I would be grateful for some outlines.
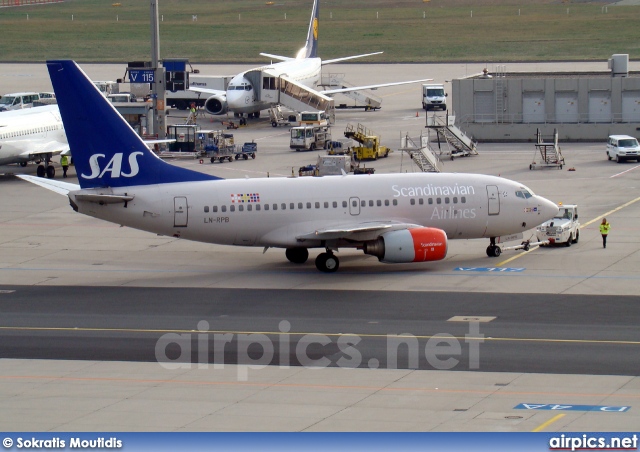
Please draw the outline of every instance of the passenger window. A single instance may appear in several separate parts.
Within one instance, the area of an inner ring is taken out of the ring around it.
[[[290,208],[292,210],[296,209],[295,208],[295,203],[290,203],[289,209]]]
[[[410,199],[410,203],[411,205],[415,205],[415,199],[411,198],[413,199]]]
[[[273,204],[273,209],[274,211],[278,209],[278,207],[276,203]]]
[[[204,206],[204,212],[207,213],[209,212],[209,206]]]
[[[397,199],[393,199],[393,200],[392,202],[394,206],[397,206],[398,205],[398,201]]]
[[[298,209],[303,209],[303,204],[304,203],[300,202],[298,204]]]
[[[238,210],[241,212],[244,211],[244,207],[242,204],[238,206]]]
[[[306,207],[307,209],[311,209],[312,205],[311,206],[311,202],[307,202],[306,205]]]
[[[385,206],[389,206],[389,200],[385,200],[384,203]]]
[[[329,203],[328,202],[324,202],[324,208],[329,208]]]
[[[457,197],[453,197],[453,203],[456,204],[458,203],[458,199]]]
[[[342,204],[343,208],[347,208],[348,206],[347,201],[343,201]]]
[[[377,200],[376,203],[379,208],[382,204],[381,201],[382,200]]]
[[[333,204],[333,208],[337,208],[338,206],[337,202],[335,201],[333,201],[332,206]]]
[[[315,202],[315,208],[318,209],[320,208],[320,202]]]
[[[270,206],[268,205],[270,204],[265,204],[264,206],[264,210],[267,211],[268,211]]]
[[[366,207],[366,202],[365,200],[361,200],[361,207]]]
[[[281,205],[281,209],[284,210],[286,210],[286,203],[282,203]]]
[[[422,205],[424,204],[424,199],[422,198],[419,199],[419,204]]]
[[[461,203],[466,203],[466,197],[462,196],[464,197],[461,197]]]
[[[261,206],[260,204],[256,204],[256,211],[260,211],[261,210]]]
[[[354,201],[353,199],[352,204],[353,207],[357,207],[358,205],[357,201],[355,199]]]
[[[227,208],[226,209],[226,205],[224,205],[221,207],[221,211],[224,212],[226,212]]]
[[[441,198],[437,198],[436,201],[437,204],[441,204]]]
[[[235,212],[235,205],[231,205],[230,208],[230,212]]]
[[[428,199],[428,204],[431,205],[433,204],[433,199],[431,198]]]
[[[252,204],[248,204],[247,207],[247,211],[252,211]]]
[[[445,204],[449,204],[450,203],[450,199],[449,197],[445,197]]]
[[[373,200],[369,200],[369,207],[373,207],[374,206],[374,202]]]

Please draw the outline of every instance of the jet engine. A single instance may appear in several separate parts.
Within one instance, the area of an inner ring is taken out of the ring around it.
[[[205,103],[205,110],[210,114],[214,115],[218,115],[225,114],[228,110],[228,105],[226,100],[226,96],[215,95],[208,98]]]
[[[424,227],[404,230],[399,230],[388,232],[383,234],[373,241],[365,242],[363,248],[364,253],[378,257],[379,261],[389,263],[401,263],[435,261],[444,259],[447,253],[448,245],[446,233],[442,229]]]

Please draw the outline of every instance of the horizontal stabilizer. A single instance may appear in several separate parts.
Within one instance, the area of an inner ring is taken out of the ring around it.
[[[360,58],[384,53],[381,51],[382,52],[377,52],[373,53],[365,54],[351,56],[339,58],[330,60],[326,60],[322,61],[322,65],[325,65],[343,61]]]
[[[294,60],[294,58],[276,55],[272,54],[264,53],[260,53],[260,55],[270,58],[280,61],[289,61]]]
[[[419,80],[405,81],[399,82],[395,82],[362,86],[339,88],[341,89],[325,90],[321,91],[322,93],[327,95],[341,93],[357,91],[369,89],[375,89],[385,87],[416,83],[431,81],[434,79],[421,79]]]
[[[51,179],[44,178],[28,175],[18,175],[19,178],[27,181],[52,191],[65,196],[71,191],[79,190],[80,186],[76,184],[69,183]]]

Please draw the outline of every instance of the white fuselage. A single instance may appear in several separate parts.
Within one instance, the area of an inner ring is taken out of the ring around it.
[[[251,85],[245,76],[246,72],[255,71],[262,71],[267,75],[275,77],[284,76],[308,87],[315,88],[319,83],[321,71],[321,58],[306,58],[282,62],[253,69],[236,75],[230,82],[226,92],[226,98],[229,110],[238,113],[250,113],[270,108],[271,106],[277,104],[277,99],[272,102],[265,102],[257,99],[255,89],[247,90],[244,88]]]
[[[23,163],[39,158],[38,156],[44,153],[60,151],[61,144],[67,143],[66,136],[60,116],[57,108],[45,107],[36,107],[23,114],[16,114],[17,112],[0,113],[0,165]]]
[[[407,224],[442,229],[449,239],[466,239],[507,235],[533,228],[556,213],[558,207],[546,199],[536,196],[519,183],[498,177],[473,174],[443,174],[419,173],[407,174],[330,176],[314,178],[274,178],[223,180],[75,191],[68,194],[81,213],[154,233],[210,243],[251,246],[296,247],[324,247],[327,243],[313,237],[314,231],[378,222],[390,224],[386,230],[392,231],[395,222],[404,230]],[[104,204],[76,199],[76,194],[97,193],[135,196],[125,207],[122,203]],[[381,232],[377,231],[339,239],[334,245],[353,247],[365,240],[374,240]],[[519,195],[523,191],[530,195],[526,198]]]

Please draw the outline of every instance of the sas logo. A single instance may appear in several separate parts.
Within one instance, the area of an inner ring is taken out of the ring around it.
[[[101,161],[107,157],[103,154],[95,154],[90,157],[89,162],[91,173],[90,175],[82,174],[80,175],[86,179],[92,179],[104,177],[106,173],[110,173],[110,178],[127,177],[133,177],[139,173],[139,166],[137,160],[138,156],[143,155],[140,151],[129,154],[128,161],[129,172],[123,172],[122,167],[123,153],[116,153],[106,165],[101,170]]]

